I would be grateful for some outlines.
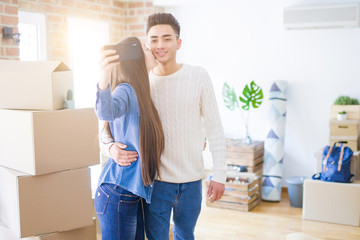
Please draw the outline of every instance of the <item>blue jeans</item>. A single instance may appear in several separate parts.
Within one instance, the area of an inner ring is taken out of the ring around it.
[[[144,240],[144,227],[143,212],[142,199],[130,192],[116,185],[112,184],[102,183],[97,189],[94,202],[95,208],[100,224],[102,237],[103,240]]]
[[[169,234],[171,212],[173,209],[173,220],[174,224],[173,231],[174,240],[190,240],[194,239],[194,232],[196,223],[201,210],[202,192],[202,183],[200,179],[199,181],[178,184],[159,181],[155,181],[152,196],[151,204],[144,204],[145,222],[146,235],[149,240],[169,240]]]

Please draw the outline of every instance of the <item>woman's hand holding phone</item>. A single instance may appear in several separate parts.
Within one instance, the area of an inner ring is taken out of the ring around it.
[[[104,90],[107,89],[111,80],[111,74],[115,66],[119,64],[118,60],[120,56],[117,54],[116,50],[111,50],[113,49],[106,50],[102,49],[100,52],[100,62],[99,60],[100,74],[99,85],[98,85],[100,90]]]

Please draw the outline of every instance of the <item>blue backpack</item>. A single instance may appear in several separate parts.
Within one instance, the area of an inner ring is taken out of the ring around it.
[[[332,182],[337,182],[348,183],[352,182],[352,178],[353,176],[350,171],[350,165],[351,159],[353,152],[349,147],[345,146],[340,142],[335,142],[333,146],[326,146],[323,151],[322,162],[322,168],[321,173],[313,174],[312,179],[325,181]],[[340,146],[336,146],[337,143],[340,143]]]

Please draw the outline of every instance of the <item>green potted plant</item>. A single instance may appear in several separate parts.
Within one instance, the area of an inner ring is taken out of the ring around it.
[[[75,108],[75,104],[73,98],[73,93],[71,89],[70,88],[67,92],[65,103],[65,107],[68,109],[73,109]]]
[[[360,120],[360,109],[359,100],[355,98],[352,98],[348,96],[338,96],[331,107],[331,118],[334,119],[339,119],[339,113],[344,111],[345,113],[346,111],[346,119],[353,120]],[[341,119],[344,117],[340,117]]]
[[[358,99],[352,98],[351,98],[348,96],[340,96],[335,100],[334,105],[359,105],[359,103]]]
[[[346,120],[346,115],[347,117],[346,112],[347,111],[340,111],[342,112],[338,112],[337,116],[337,120]]]
[[[262,88],[253,81],[249,84],[245,85],[245,86],[242,92],[242,96],[239,96],[239,100],[243,103],[240,110],[243,120],[244,118],[246,135],[243,139],[243,143],[247,144],[251,144],[252,140],[249,134],[248,127],[248,122],[249,118],[250,108],[259,108],[262,103],[263,99],[263,95]],[[227,108],[232,111],[236,108],[239,108],[239,103],[238,103],[236,94],[233,88],[232,88],[225,82],[223,86],[223,90],[222,92],[224,103]],[[245,117],[242,110],[247,111],[247,116]]]

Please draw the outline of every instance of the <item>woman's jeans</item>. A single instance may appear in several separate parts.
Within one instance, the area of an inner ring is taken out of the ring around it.
[[[202,180],[198,181],[178,184],[176,183],[170,183],[158,181],[155,181],[152,195],[151,204],[144,204],[145,221],[146,235],[149,240],[169,240],[170,219],[172,209],[173,211],[173,220],[174,224],[173,231],[174,240],[194,240],[194,232],[196,223],[201,210],[202,192]]]
[[[102,183],[98,188],[96,192],[94,204],[95,204],[95,209],[100,223],[102,238],[104,240],[144,240],[144,231],[143,208],[141,198],[126,190],[116,185],[112,184]]]

